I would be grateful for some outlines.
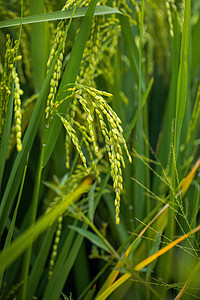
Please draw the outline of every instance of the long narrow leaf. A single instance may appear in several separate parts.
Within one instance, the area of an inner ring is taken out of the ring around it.
[[[31,271],[28,282],[27,295],[27,299],[32,299],[36,292],[36,290],[40,282],[41,278],[43,275],[45,265],[47,261],[50,249],[51,248],[54,235],[56,226],[55,225],[57,224],[52,224],[52,225],[48,230],[45,237],[38,256],[37,257],[34,263],[33,269]]]
[[[107,289],[99,296],[94,299],[97,300],[103,300],[107,299],[108,296],[112,293],[120,286],[129,279],[132,275],[133,274],[128,273],[126,274],[125,274],[121,277],[112,285]]]
[[[0,28],[3,28],[15,26],[22,24],[22,25],[27,24],[31,24],[49,21],[51,21],[63,19],[70,19],[72,14],[73,9],[69,9],[71,10],[62,11],[58,11],[50,13],[35,15],[30,16],[22,18],[2,21],[0,23]],[[116,13],[116,14],[120,14],[122,13],[118,10],[111,7],[105,6],[97,6],[94,13],[96,16],[100,15],[104,15]],[[84,17],[86,13],[87,9],[87,7],[82,7],[77,9],[74,18],[77,18]]]
[[[131,68],[134,74],[137,85],[139,82],[139,52],[135,42],[134,36],[132,31],[131,28],[130,24],[128,20],[125,16],[121,15],[117,16],[119,17],[122,33],[122,35],[124,39],[126,47],[127,54],[129,59]],[[145,79],[144,74],[142,71],[141,78],[142,91],[145,92]]]
[[[59,256],[54,270],[53,275],[47,286],[43,297],[42,300],[53,300],[58,299],[58,298],[72,267],[78,254],[81,245],[84,238],[80,235],[77,236],[75,240],[73,239],[74,235],[74,231],[72,229],[68,235],[68,236],[63,247]],[[83,224],[81,228],[86,230],[88,225],[87,224]]]
[[[189,0],[185,2],[184,18],[183,31],[181,46],[181,51],[180,64],[178,76],[177,92],[176,107],[175,133],[174,140],[175,149],[176,153],[176,158],[178,154],[180,138],[182,125],[185,112],[186,103],[187,97],[188,73],[188,60],[189,44],[190,22],[191,0]]]
[[[41,217],[36,223],[36,225],[28,229],[15,240],[8,249],[0,253],[0,272],[10,265],[13,262],[21,255],[38,236],[48,228],[48,226],[62,214],[64,213],[69,205],[78,200],[79,197],[88,190],[88,188],[91,184],[91,178],[88,177],[77,189],[73,194],[74,195],[67,196],[56,206],[47,214]]]

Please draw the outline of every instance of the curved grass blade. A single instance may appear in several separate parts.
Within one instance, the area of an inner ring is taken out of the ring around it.
[[[126,249],[125,256],[126,258],[130,256],[137,248],[141,242],[142,240],[142,236],[151,225],[153,223],[164,213],[168,210],[168,204],[164,206],[153,218],[145,227],[139,234],[135,240],[132,243],[127,250]],[[101,296],[104,292],[106,290],[110,288],[113,284],[119,274],[119,269],[124,266],[124,262],[123,261],[119,261],[116,265],[115,268],[110,274],[99,291],[97,296]],[[130,275],[131,277],[131,274]]]
[[[178,300],[181,299],[181,298],[187,289],[194,279],[194,276],[197,275],[198,270],[199,272],[200,267],[200,263],[199,261],[195,267],[186,281],[183,287],[176,297],[175,298],[174,300]]]
[[[195,228],[195,229],[184,235],[179,238],[165,247],[146,259],[137,265],[136,264],[135,271],[139,271],[151,263],[155,260],[160,256],[171,249],[179,243],[187,238],[191,235],[200,230],[200,224],[199,226]],[[110,286],[102,293],[94,299],[97,300],[102,300],[107,299],[107,297],[126,281],[131,278],[132,274],[131,273],[127,273],[122,276],[114,283]]]
[[[107,299],[108,296],[112,293],[120,286],[129,279],[132,275],[133,274],[127,273],[125,274],[119,278],[116,282],[107,289],[99,296],[96,297],[95,300],[103,300]]]
[[[34,262],[33,268],[31,271],[28,282],[27,293],[27,299],[32,299],[36,292],[38,286],[43,275],[44,269],[47,262],[48,257],[50,249],[51,249],[52,243],[53,240],[56,227],[56,224],[53,224],[48,230],[45,237],[39,253],[39,255],[37,255],[37,259]]]
[[[38,220],[34,226],[28,229],[23,233],[12,243],[10,247],[3,252],[0,253],[0,272],[6,268],[20,256],[33,242],[43,232],[62,214],[66,211],[67,207],[79,199],[79,198],[83,193],[87,192],[92,182],[92,178],[88,177],[79,186],[72,195],[68,196],[68,195],[57,205],[47,214],[43,216]]]
[[[70,19],[73,11],[73,9],[69,9],[71,10],[62,11],[58,11],[50,13],[43,14],[33,15],[27,17],[9,20],[1,21],[0,24],[0,28],[4,28],[9,27],[27,24],[31,24],[50,21],[58,20],[63,19]],[[108,6],[97,6],[95,9],[94,16],[112,14],[114,13],[119,14],[123,14],[118,10]],[[82,8],[77,8],[76,13],[75,13],[73,18],[77,18],[84,17],[86,13],[87,9],[87,7],[80,7]]]
[[[33,82],[35,90],[35,93],[39,93],[41,89],[43,81],[44,81],[46,70],[46,62],[48,58],[48,41],[46,36],[48,35],[47,32],[47,28],[45,28],[46,23],[39,23],[35,24],[31,24],[30,28],[31,54],[33,71]],[[37,1],[33,0],[31,1],[30,2],[30,6],[31,14],[33,15],[37,13],[43,13],[44,11],[44,2],[42,1]],[[37,46],[40,45],[40,47]]]
[[[18,197],[14,212],[11,223],[9,227],[8,233],[6,239],[3,251],[5,251],[10,246],[13,235],[14,230],[17,216],[19,206],[21,198],[23,188],[26,174],[28,163],[28,157],[27,159],[27,163],[25,167],[23,176],[22,180]],[[0,275],[0,291],[1,289],[2,282],[4,271],[4,269],[3,271]]]
[[[68,234],[60,253],[57,259],[53,273],[53,274],[47,285],[42,299],[45,300],[51,300],[58,299],[58,298],[72,267],[75,261],[79,251],[81,245],[83,240],[83,236],[79,235],[74,239],[75,233],[73,230],[70,230],[69,234]],[[87,224],[83,224],[81,228],[86,230],[88,226]],[[78,220],[75,220],[74,225],[76,225],[77,221]]]
[[[129,22],[127,18],[123,15],[118,15],[118,19],[119,18],[123,37],[125,42],[127,54],[129,59],[130,65],[136,80],[137,84],[139,84],[139,52],[137,46],[135,42],[134,36]],[[145,84],[145,78],[144,73],[145,72],[141,71],[141,84],[142,92],[144,93],[146,89]]]

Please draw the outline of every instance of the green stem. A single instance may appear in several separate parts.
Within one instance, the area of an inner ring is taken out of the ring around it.
[[[173,208],[175,207],[175,198],[176,184],[177,186],[176,179],[176,174],[178,167],[178,156],[180,149],[180,142],[182,125],[185,112],[187,96],[188,72],[188,62],[189,40],[190,24],[190,20],[191,0],[186,0],[185,3],[184,17],[183,30],[181,44],[180,66],[179,67],[177,86],[176,109],[175,125],[174,138],[172,166],[171,178],[172,184],[172,189],[170,192],[170,203],[172,208],[169,212],[169,217],[167,230],[166,234],[172,241],[174,237],[175,226],[174,221],[174,212]],[[165,272],[166,280],[168,280],[171,271],[172,257],[173,253],[171,251],[168,255],[167,260],[163,263],[167,266]]]
[[[136,135],[135,145],[136,151],[141,157],[144,153],[144,144],[142,136],[143,136],[143,126],[142,105],[142,45],[143,33],[144,11],[144,1],[142,1],[141,12],[140,30],[139,49],[139,54],[138,69],[139,74],[138,95],[138,114],[137,118]],[[145,199],[143,189],[139,187],[137,183],[135,183],[134,186],[134,195],[135,203],[134,201],[135,214],[138,218],[143,219],[145,210]],[[144,167],[143,162],[142,162],[138,159],[135,163],[135,178],[144,185]]]
[[[27,168],[28,164],[29,155],[28,154],[27,160],[27,164],[25,165],[24,172],[20,188],[18,197],[16,207],[15,205],[15,210],[12,218],[11,223],[9,227],[9,230],[6,239],[4,247],[4,251],[5,250],[10,246],[13,235],[15,225],[17,216],[17,214],[20,202],[22,194],[24,183],[26,175]],[[2,272],[1,270],[0,279],[0,291],[1,289],[4,273],[5,268]]]
[[[38,204],[40,187],[42,173],[43,167],[43,163],[44,153],[45,143],[43,142],[42,144],[41,152],[40,156],[39,163],[36,175],[36,182],[34,188],[32,201],[31,205],[31,209],[30,211],[31,213],[29,217],[30,227],[34,227],[35,222],[37,213]],[[31,257],[32,243],[31,243],[28,249],[25,254],[23,263],[22,272],[22,277],[24,282],[22,292],[22,300],[26,300],[28,277],[30,262]],[[46,137],[46,132],[47,130],[45,130],[44,135]],[[44,141],[45,141],[45,137],[44,138],[43,141]]]

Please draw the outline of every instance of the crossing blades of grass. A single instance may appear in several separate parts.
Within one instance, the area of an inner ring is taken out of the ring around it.
[[[25,178],[27,169],[27,165],[26,164],[24,171],[23,177],[22,180],[18,197],[17,203],[15,207],[15,209],[10,226],[9,227],[8,233],[6,239],[3,251],[5,251],[10,246],[12,238],[13,238],[13,234],[15,226],[18,210],[21,198]],[[4,272],[2,271],[0,275],[0,289],[1,291],[1,286]],[[28,160],[27,163],[28,165]]]
[[[56,263],[52,277],[49,281],[46,287],[42,300],[51,300],[58,299],[72,267],[78,254],[81,245],[83,240],[83,236],[79,235],[74,239],[74,230],[71,230],[63,246]],[[85,230],[87,229],[87,224],[83,224],[81,228]]]
[[[4,251],[0,253],[0,272],[10,265],[10,264],[16,260],[16,258],[20,256],[39,235],[47,229],[50,224],[54,221],[62,214],[66,211],[67,207],[73,203],[73,202],[77,201],[82,194],[87,191],[91,184],[91,178],[88,177],[77,189],[71,196],[67,196],[47,214],[43,216],[38,220],[34,226],[27,230],[23,233],[11,244],[9,248]]]
[[[137,265],[136,265],[134,269],[135,271],[139,271],[151,263],[160,256],[162,255],[174,247],[182,241],[189,237],[191,235],[195,233],[200,230],[200,225],[193,230],[186,234],[182,236],[173,242],[169,244],[165,247],[160,250]],[[102,294],[96,297],[95,300],[104,300],[115,290],[125,282],[129,279],[130,279],[132,275],[131,273],[127,273],[122,276],[110,286],[105,290],[104,290]]]
[[[172,242],[154,254],[143,261],[137,265],[135,267],[135,271],[139,271],[143,269],[146,266],[163,254],[170,250],[178,244],[200,230],[200,225],[193,229],[193,230],[177,239],[173,242]]]
[[[38,287],[42,276],[44,271],[45,265],[47,263],[50,249],[51,248],[54,235],[56,227],[56,224],[52,224],[50,228],[47,231],[38,256],[37,257],[34,263],[33,269],[31,271],[28,282],[27,293],[27,299],[32,299],[33,297],[36,293],[37,287]]]
[[[104,283],[99,292],[96,299],[101,300],[105,299],[109,295],[118,287],[128,279],[133,275],[131,274],[125,274],[121,280],[116,284],[115,285],[115,281],[119,274],[120,270],[120,268],[124,266],[124,261],[122,260],[117,263],[114,270],[112,271]],[[132,243],[126,251],[125,254],[125,258],[128,258],[131,253],[137,249],[142,240],[141,239],[143,235],[146,231],[155,221],[159,219],[160,216],[168,210],[168,205],[165,205],[156,215],[145,227],[140,233],[137,237]]]

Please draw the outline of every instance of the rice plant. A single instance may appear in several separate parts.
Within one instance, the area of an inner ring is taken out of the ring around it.
[[[200,298],[199,230],[200,188],[199,174],[200,158],[200,57],[199,53],[200,33],[200,3],[196,0],[166,0],[156,1],[110,0],[25,1],[0,0],[0,9],[0,186],[0,300],[17,299],[27,300],[86,299],[187,299]]]

